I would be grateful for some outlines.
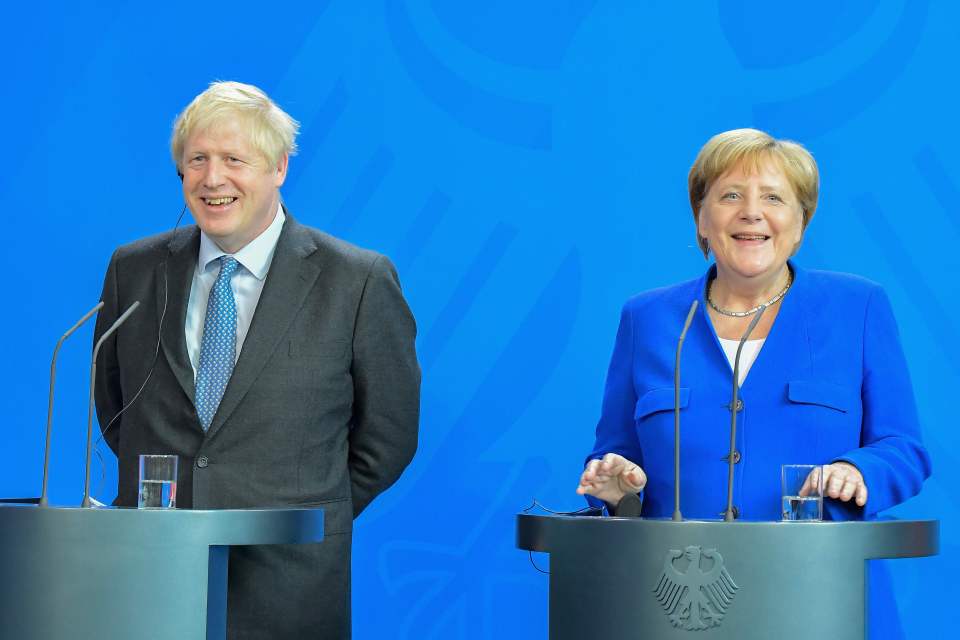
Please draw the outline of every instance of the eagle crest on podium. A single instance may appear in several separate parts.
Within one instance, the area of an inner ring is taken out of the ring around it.
[[[654,591],[656,598],[667,614],[672,625],[686,630],[703,630],[719,626],[731,604],[738,587],[725,567],[721,554],[715,549],[704,549],[699,546],[687,546],[684,550],[670,549],[666,556],[663,570]]]

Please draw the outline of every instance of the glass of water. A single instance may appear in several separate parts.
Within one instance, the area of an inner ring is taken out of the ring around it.
[[[782,465],[782,521],[821,521],[823,517],[823,478],[822,467],[818,465]]]
[[[145,509],[163,509],[176,507],[176,495],[178,459],[177,455],[139,455],[139,477],[138,508]]]

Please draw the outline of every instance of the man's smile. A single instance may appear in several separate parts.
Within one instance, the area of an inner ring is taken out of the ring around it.
[[[221,197],[207,197],[201,198],[206,205],[211,206],[225,206],[231,204],[238,199],[234,196],[223,196]]]

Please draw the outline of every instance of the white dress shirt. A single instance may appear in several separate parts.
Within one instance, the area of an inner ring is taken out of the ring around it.
[[[236,253],[232,255],[240,265],[231,280],[237,311],[236,358],[239,357],[263,288],[285,219],[282,208],[278,203],[278,210],[273,221],[267,229]],[[218,247],[214,241],[201,231],[198,263],[193,278],[189,298],[184,329],[188,354],[196,378],[207,306],[210,291],[219,273],[218,258],[228,254]]]
[[[738,385],[742,385],[752,365],[755,361],[766,339],[746,340],[741,354]],[[725,339],[721,338],[719,339],[732,370],[736,357],[736,352],[740,341],[736,339]]]

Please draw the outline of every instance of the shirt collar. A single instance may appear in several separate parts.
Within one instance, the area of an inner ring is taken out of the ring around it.
[[[286,217],[279,202],[277,212],[273,220],[266,230],[237,252],[233,256],[242,266],[259,280],[263,280],[266,276]],[[201,235],[197,270],[201,273],[206,270],[210,263],[227,254],[206,234],[202,230]]]

